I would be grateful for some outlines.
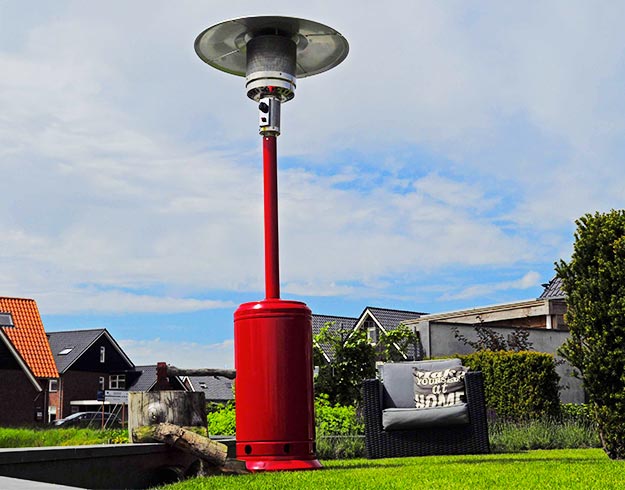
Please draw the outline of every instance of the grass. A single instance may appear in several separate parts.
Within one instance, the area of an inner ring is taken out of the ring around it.
[[[577,420],[562,420],[545,418],[521,422],[499,421],[490,421],[489,426],[489,436],[492,453],[502,453],[541,449],[574,449],[597,448],[601,446],[596,428],[590,423]],[[317,454],[320,459],[340,459],[361,458],[365,456],[365,449],[364,436],[352,435],[348,436],[317,436]]]
[[[0,448],[6,448],[83,445],[114,443],[120,443],[127,442],[127,431],[119,429],[109,430],[88,429],[82,428],[52,429],[8,428],[0,428]]]
[[[489,436],[492,452],[515,452],[524,450],[543,449],[597,448],[601,446],[597,430],[592,424],[573,420],[560,421],[549,418],[517,423],[510,422],[496,421],[489,423]]]
[[[164,490],[253,489],[327,489],[331,490],[350,489],[453,489],[464,490],[501,489],[584,489],[621,489],[625,487],[625,461],[611,461],[601,449],[580,449],[576,450],[539,450],[520,453],[471,456],[445,456],[372,460],[360,459],[325,461],[323,471],[261,473],[239,476],[216,476],[193,479],[160,488]]]

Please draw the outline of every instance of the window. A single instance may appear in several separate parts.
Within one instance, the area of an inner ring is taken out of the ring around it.
[[[49,383],[48,390],[50,392],[57,392],[58,390],[58,379],[54,378],[56,379],[49,379]]]
[[[60,355],[66,355],[70,353],[74,348],[75,347],[68,347],[63,349],[57,354]]]
[[[100,346],[100,363],[104,363],[105,361],[105,357],[106,351],[105,346]]]
[[[11,313],[0,313],[0,327],[14,327],[14,325]]]
[[[378,339],[378,333],[376,324],[371,320],[367,320],[364,325],[367,330],[367,335],[370,340],[374,343],[377,343]]]
[[[48,422],[50,423],[56,420],[56,407],[54,406],[49,406],[48,409]]]
[[[109,379],[109,389],[113,390],[114,389],[122,390],[125,389],[125,375],[111,375]]]
[[[105,389],[105,378],[104,376],[100,376],[99,379],[99,390],[104,391]]]

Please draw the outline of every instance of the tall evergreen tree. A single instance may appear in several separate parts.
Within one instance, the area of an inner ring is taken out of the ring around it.
[[[560,261],[556,266],[557,275],[562,279],[563,288],[567,296],[567,309],[566,320],[570,330],[570,337],[560,350],[560,354],[579,370],[598,426],[604,450],[611,459],[625,459],[625,210],[613,210],[608,213],[587,214],[576,221],[577,227],[575,235],[574,251],[569,262]]]

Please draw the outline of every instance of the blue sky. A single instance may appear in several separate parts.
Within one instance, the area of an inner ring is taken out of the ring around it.
[[[350,41],[350,55],[337,69],[299,82],[295,99],[283,106],[279,156],[282,297],[305,301],[316,313],[358,316],[366,305],[433,312],[536,298],[553,274],[553,262],[571,254],[575,219],[585,213],[625,207],[625,34],[622,28],[625,5],[618,2],[294,1],[272,11],[260,10],[258,2],[141,1],[96,3],[73,1],[40,2],[0,0],[0,166],[4,201],[0,211],[0,295],[35,298],[48,330],[107,327],[137,364],[162,361],[186,367],[232,366],[232,315],[238,304],[263,298],[261,142],[257,132],[256,105],[245,97],[244,80],[211,69],[194,54],[193,39],[209,25],[237,16],[271,14],[309,18],[335,27]]]

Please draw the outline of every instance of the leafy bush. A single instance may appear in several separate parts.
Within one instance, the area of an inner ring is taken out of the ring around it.
[[[473,370],[482,371],[484,376],[486,405],[489,409],[495,412],[498,417],[516,420],[546,416],[559,416],[560,403],[558,393],[558,387],[559,377],[556,372],[554,358],[550,354],[534,352],[488,351],[481,351],[459,357],[465,365]]]
[[[578,404],[569,403],[561,405],[561,419],[564,421],[573,421],[577,423],[584,424],[591,426],[596,425],[593,416],[591,406],[587,404]]]
[[[625,357],[624,341],[625,337],[625,210],[613,210],[608,213],[587,214],[576,221],[577,227],[573,252],[570,262],[559,261],[556,265],[557,276],[562,280],[562,286],[567,296],[567,307],[566,320],[570,330],[570,336],[560,350],[561,355],[580,371],[598,428],[604,449],[611,459],[625,459]]]
[[[316,429],[317,435],[328,436],[364,434],[364,425],[357,415],[354,407],[350,406],[332,405],[327,394],[321,394],[315,399]],[[216,435],[235,435],[236,431],[235,403],[229,402],[218,409],[213,411],[207,415],[209,434]]]
[[[361,418],[357,416],[356,409],[352,406],[342,406],[337,404],[333,405],[329,402],[329,397],[325,394],[319,394],[315,401],[315,410],[316,430],[317,436],[339,436],[364,434],[364,424]]]
[[[347,459],[361,457],[365,455],[364,436],[364,423],[353,406],[332,405],[327,394],[319,394],[315,401],[315,412],[317,443],[317,456],[322,459]]]
[[[234,436],[236,432],[236,427],[235,406],[234,402],[228,402],[219,409],[215,409],[207,415],[208,429],[209,434],[214,435]]]
[[[366,331],[346,328],[331,329],[332,321],[323,327],[319,334],[315,335],[315,359],[319,366],[319,372],[315,379],[315,392],[327,394],[331,402],[346,405],[351,405],[359,403],[361,396],[361,387],[363,379],[374,378],[376,373],[375,367],[376,353],[375,348],[368,338]],[[329,364],[322,360],[319,350],[319,345],[327,346],[332,355],[333,361]]]

